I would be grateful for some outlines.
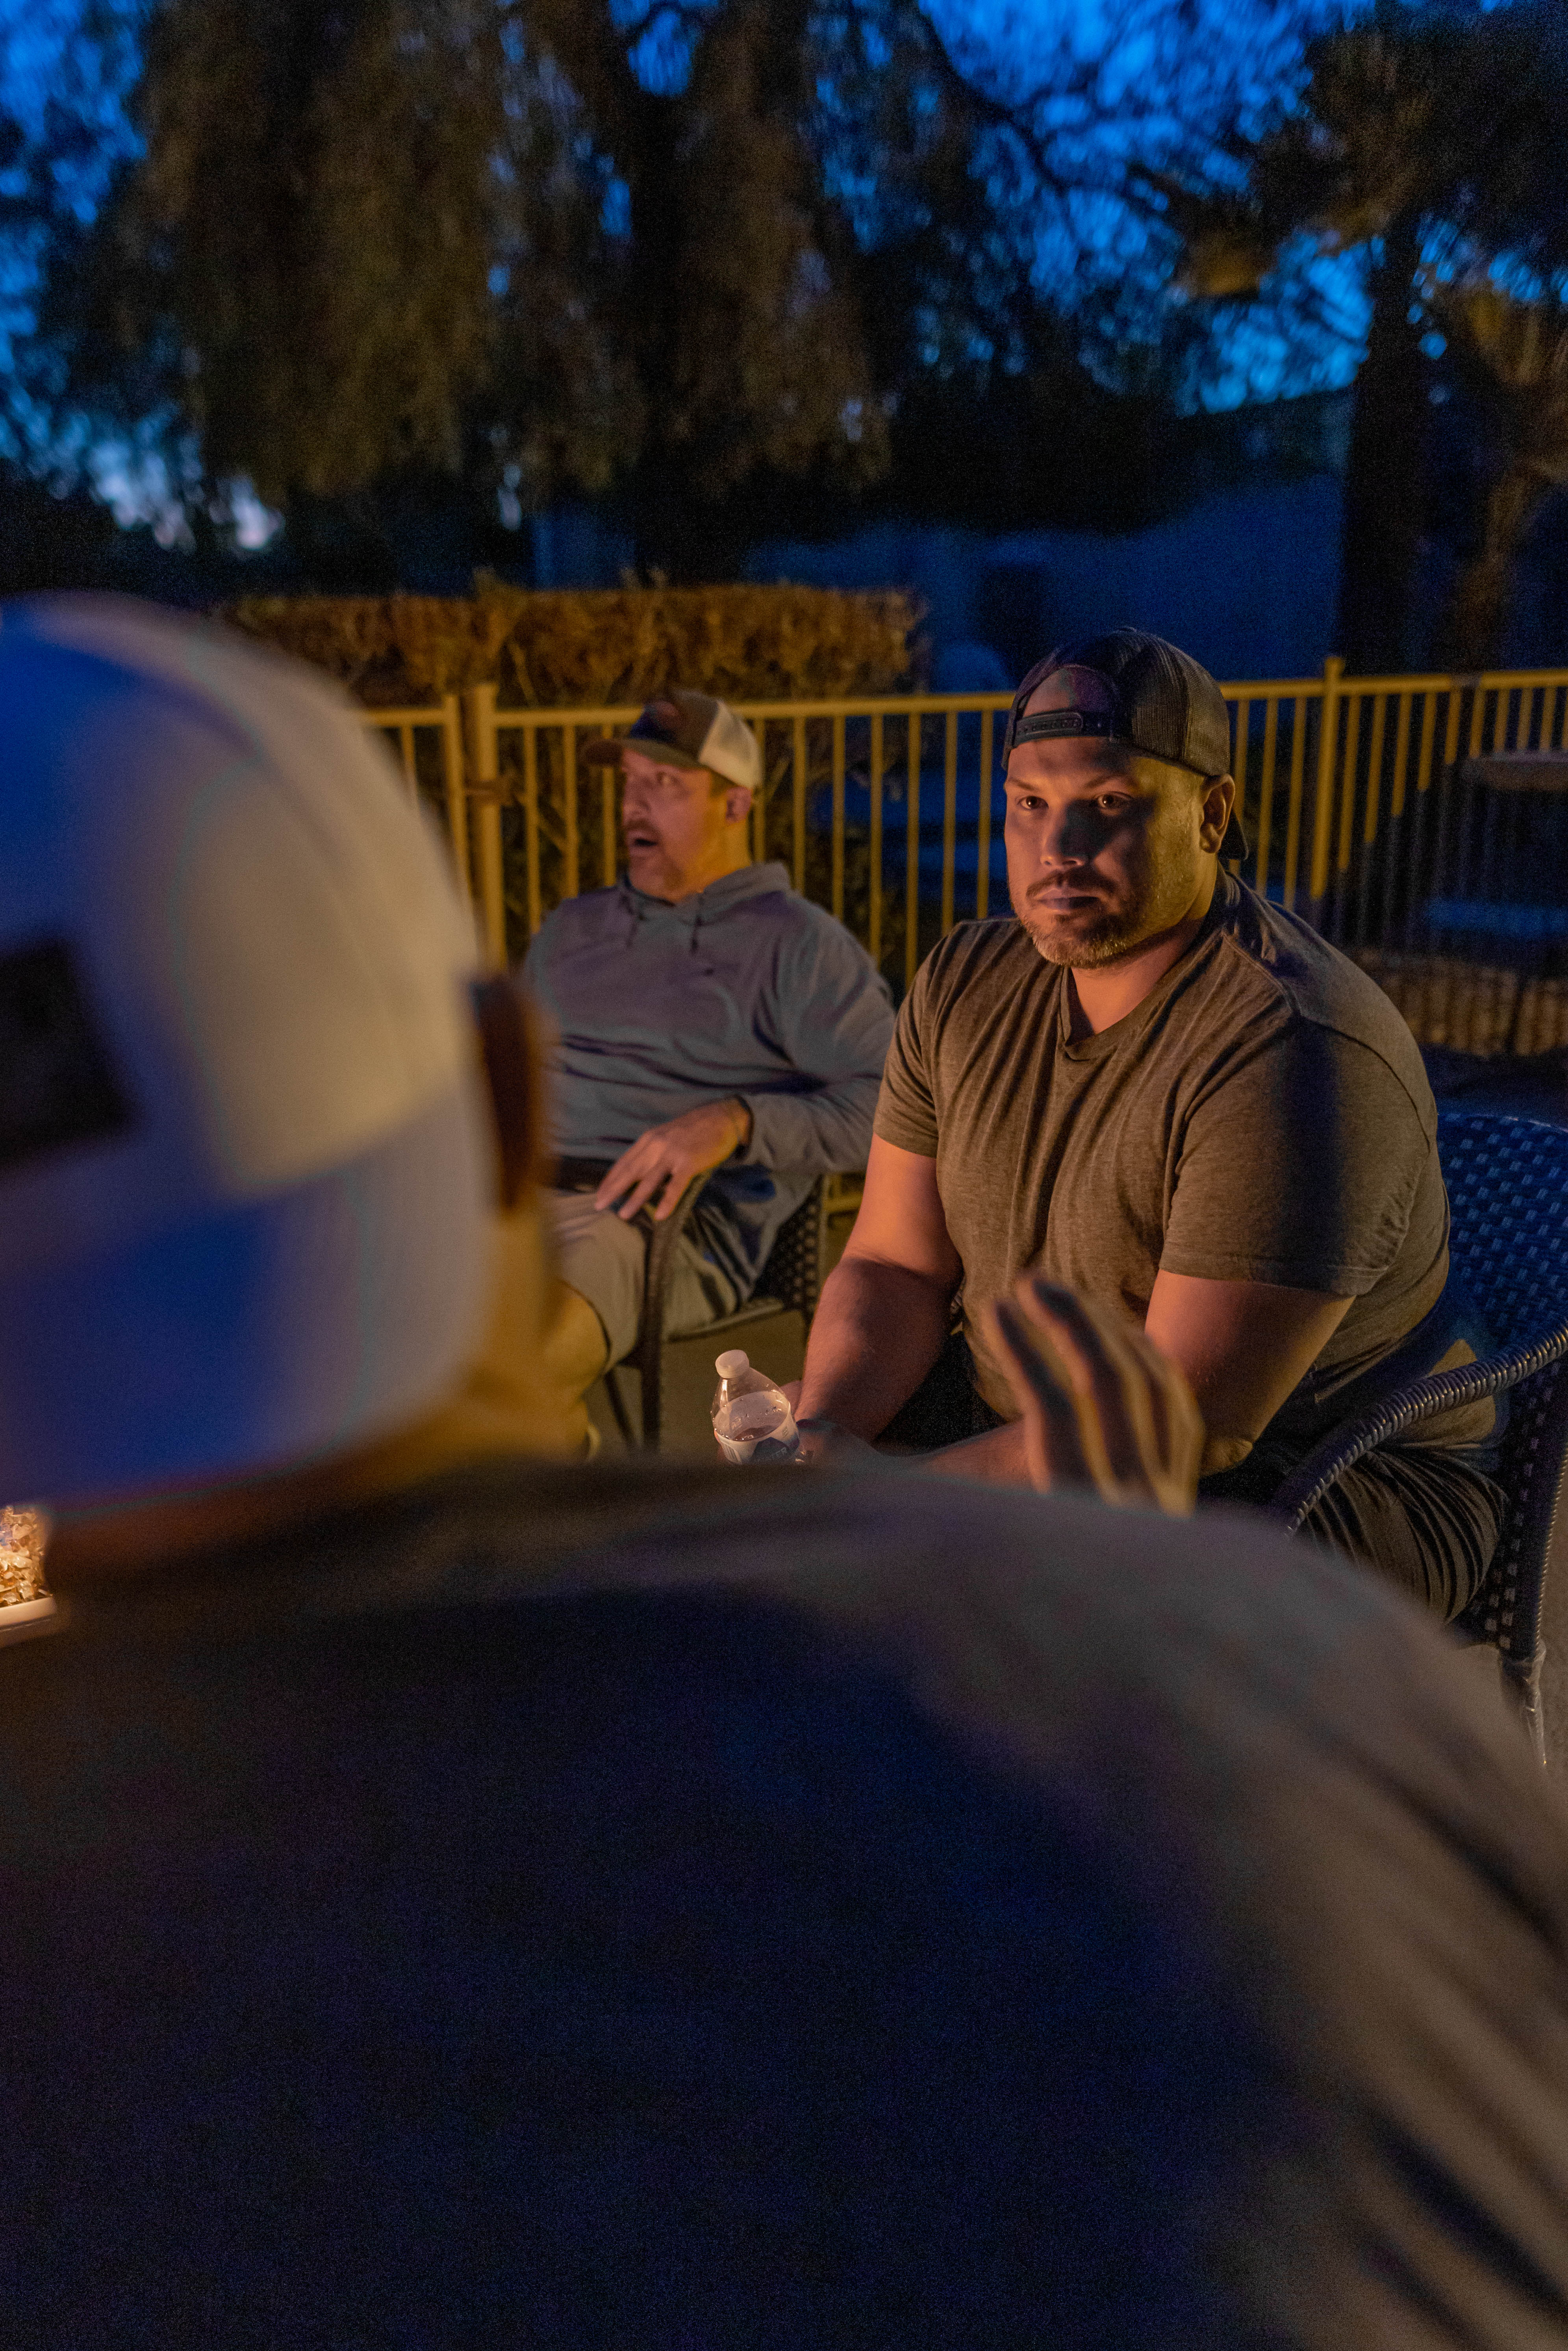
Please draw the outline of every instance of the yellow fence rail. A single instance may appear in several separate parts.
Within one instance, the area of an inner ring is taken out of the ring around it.
[[[1226,684],[1233,722],[1233,768],[1250,842],[1243,877],[1352,949],[1429,947],[1439,911],[1491,906],[1519,897],[1521,874],[1549,887],[1538,842],[1543,796],[1517,789],[1520,778],[1547,783],[1568,733],[1568,670],[1350,678],[1332,657],[1319,677]],[[753,808],[753,854],[782,861],[800,888],[848,924],[895,985],[910,981],[921,956],[956,922],[1006,905],[998,747],[1010,696],[987,694],[744,705],[763,745],[765,785]],[[411,789],[441,815],[495,964],[516,958],[555,903],[615,879],[618,859],[614,769],[583,762],[584,744],[632,723],[632,708],[502,709],[492,684],[434,705],[366,711],[366,721],[391,737]],[[1568,796],[1545,811],[1568,831]]]

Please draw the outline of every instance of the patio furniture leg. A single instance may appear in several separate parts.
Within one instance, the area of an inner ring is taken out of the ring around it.
[[[621,1383],[622,1365],[612,1365],[605,1373],[604,1379],[617,1428],[629,1451],[639,1450],[641,1440],[634,1429]]]
[[[1537,1761],[1544,1766],[1546,1761],[1541,1686],[1542,1667],[1546,1652],[1544,1643],[1538,1643],[1531,1657],[1518,1660],[1504,1654],[1500,1661],[1505,1692],[1522,1719]]]

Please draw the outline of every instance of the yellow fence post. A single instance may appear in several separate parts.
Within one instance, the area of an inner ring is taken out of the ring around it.
[[[767,806],[768,769],[767,754],[768,723],[765,719],[758,722],[757,728],[760,756],[760,776],[758,789],[752,797],[748,816],[749,827],[749,852],[752,863],[767,862]],[[606,857],[605,884],[610,887],[615,879],[612,830],[610,836],[611,846]]]
[[[525,728],[523,737],[525,857],[525,883],[529,936],[536,935],[541,925],[538,804],[538,729],[531,724]],[[573,740],[575,730],[568,729],[565,748],[565,765],[570,777],[573,767]]]
[[[846,763],[846,733],[844,715],[841,710],[831,721],[831,912],[841,922],[844,907],[844,836]]]
[[[1279,865],[1284,901],[1322,924],[1354,919],[1361,945],[1375,945],[1378,921],[1392,922],[1400,899],[1402,860],[1421,860],[1430,848],[1427,797],[1466,750],[1549,753],[1568,726],[1568,670],[1348,677],[1340,656],[1329,656],[1320,679],[1235,682],[1221,688],[1236,716],[1235,778],[1257,831],[1257,886],[1267,890]],[[789,805],[769,834],[766,805],[754,808],[754,853],[785,846],[797,883],[866,938],[876,959],[888,946],[909,982],[919,961],[922,918],[935,930],[956,920],[960,729],[975,721],[979,737],[974,909],[983,919],[988,905],[995,726],[1006,695],[889,696],[759,703],[741,712],[757,726],[778,729],[791,767]],[[501,712],[493,681],[416,707],[367,706],[360,716],[400,759],[404,788],[444,809],[457,876],[476,909],[487,964],[499,969],[507,956],[507,848],[516,852],[517,921],[531,934],[558,900],[612,878],[615,833],[613,771],[601,778],[599,843],[591,816],[580,822],[580,738],[622,728],[636,714],[620,706]],[[923,721],[942,720],[940,868],[922,876],[920,850],[936,851],[937,824],[923,843]],[[847,841],[850,722],[868,727],[866,869]],[[887,883],[886,768],[903,748],[903,885]],[[1249,749],[1249,723],[1258,702],[1264,705],[1260,766]],[[813,752],[822,760],[819,802],[809,792]],[[1318,705],[1316,757],[1309,766],[1310,712]],[[1388,831],[1395,820],[1415,817],[1409,841]],[[563,791],[557,789],[553,738],[560,735]],[[902,899],[901,941],[884,934]],[[1285,726],[1291,736],[1288,774],[1281,769]]]
[[[1339,833],[1337,875],[1348,874],[1351,864],[1354,816],[1358,778],[1363,694],[1352,691],[1345,695],[1345,740],[1339,806]]]
[[[982,715],[979,764],[977,840],[976,919],[985,921],[988,912],[989,870],[994,758],[994,712],[988,707]]]
[[[454,862],[465,897],[472,904],[473,884],[470,865],[465,768],[459,696],[450,693],[444,695],[442,705],[442,751],[445,811]]]
[[[1232,773],[1235,793],[1235,813],[1245,826],[1247,775],[1249,760],[1251,698],[1243,694],[1237,700],[1234,722],[1234,746],[1232,757]],[[1232,871],[1238,870],[1233,862]]]
[[[469,688],[465,696],[471,768],[470,796],[476,803],[481,915],[486,949],[492,967],[498,971],[507,968],[507,947],[501,820],[502,792],[500,783],[496,684],[487,682]]]
[[[954,924],[958,714],[950,708],[946,716],[945,739],[942,892],[941,896],[941,932],[945,936]]]
[[[904,988],[912,986],[918,963],[919,859],[920,796],[924,708],[919,704],[912,704],[907,721],[906,747],[904,959]]]
[[[1254,883],[1260,894],[1268,896],[1280,703],[1279,695],[1270,695],[1267,702],[1254,854]]]
[[[882,951],[883,889],[883,766],[884,760],[883,714],[878,710],[872,718],[869,787],[868,952],[880,970]]]
[[[1327,891],[1334,796],[1333,790],[1341,677],[1343,672],[1343,658],[1331,654],[1324,660],[1313,817],[1313,837],[1310,883],[1310,897],[1313,919],[1320,914]]]
[[[601,857],[602,886],[611,887],[615,883],[618,869],[618,821],[617,791],[620,770],[607,762],[600,767]],[[576,805],[579,772],[576,726],[562,729],[566,792],[572,804]],[[757,796],[760,808],[761,795]]]

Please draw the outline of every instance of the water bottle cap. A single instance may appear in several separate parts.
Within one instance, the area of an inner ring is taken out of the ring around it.
[[[735,1350],[721,1353],[716,1360],[716,1369],[722,1378],[730,1379],[749,1369],[748,1355],[743,1351]]]

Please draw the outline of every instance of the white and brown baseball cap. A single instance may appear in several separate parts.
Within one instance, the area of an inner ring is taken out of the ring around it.
[[[444,1395],[482,1333],[489,1285],[494,1141],[478,1071],[468,987],[479,966],[473,927],[444,853],[361,715],[320,675],[225,632],[128,600],[65,596],[0,607],[0,1496],[51,1505],[248,1475],[341,1451],[409,1423]]]
[[[762,787],[761,750],[753,729],[726,703],[703,693],[674,687],[646,705],[623,737],[601,737],[585,746],[580,755],[588,762],[620,765],[628,747],[643,750],[673,765],[706,769],[730,783],[754,792]]]

